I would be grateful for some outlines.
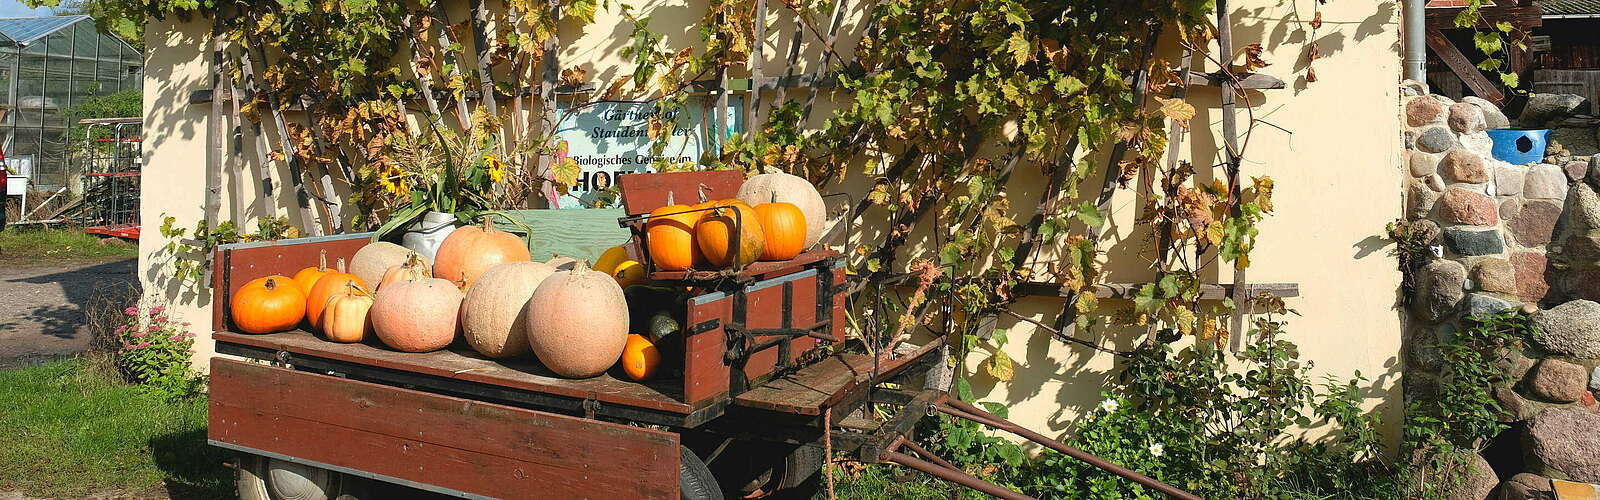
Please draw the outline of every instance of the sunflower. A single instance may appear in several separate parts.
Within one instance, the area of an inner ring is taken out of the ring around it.
[[[494,183],[499,183],[504,182],[507,171],[505,164],[499,159],[493,155],[485,155],[484,160],[489,176]]]
[[[378,179],[380,186],[389,193],[403,196],[409,193],[409,184],[407,180],[405,172],[392,166],[379,174]]]

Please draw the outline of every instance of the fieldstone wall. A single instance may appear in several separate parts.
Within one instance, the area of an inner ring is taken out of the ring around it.
[[[1600,268],[1600,156],[1562,163],[1514,165],[1492,158],[1486,129],[1506,127],[1512,122],[1492,103],[1470,96],[1459,102],[1427,92],[1422,85],[1407,81],[1402,111],[1406,122],[1406,218],[1428,246],[1429,252],[1413,263],[1404,378],[1407,399],[1437,394],[1442,360],[1438,345],[1464,327],[1465,317],[1514,309],[1530,315],[1540,331],[1532,343],[1514,351],[1503,367],[1515,382],[1492,390],[1506,411],[1501,420],[1514,426],[1506,438],[1483,451],[1493,470],[1479,472],[1469,484],[1500,483],[1497,489],[1504,498],[1526,498],[1515,492],[1548,489],[1550,478],[1600,484],[1600,408],[1593,395],[1600,390]],[[1462,488],[1451,497],[1482,500],[1488,492],[1481,488]]]

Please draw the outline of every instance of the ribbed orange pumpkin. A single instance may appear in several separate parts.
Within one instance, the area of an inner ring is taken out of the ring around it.
[[[694,230],[698,220],[707,212],[692,212],[692,207],[680,204],[673,204],[672,195],[668,193],[668,205],[651,211],[646,226],[648,253],[655,266],[662,270],[680,271],[689,269],[696,263],[704,261],[704,257],[694,241]],[[601,269],[606,272],[613,271]]]
[[[807,235],[807,225],[804,213],[795,204],[780,202],[772,202],[759,205],[753,209],[761,223],[764,235],[764,246],[760,260],[789,260],[801,253],[805,247]]]
[[[485,216],[481,227],[477,226],[462,227],[452,232],[439,247],[434,263],[433,276],[451,281],[464,290],[469,289],[473,280],[490,268],[505,262],[531,261],[531,256],[524,241],[516,235],[494,228],[490,218]]]
[[[369,313],[374,301],[373,296],[366,290],[356,286],[354,282],[347,282],[345,290],[330,297],[323,312],[319,328],[330,341],[346,343],[361,342],[372,330]]]
[[[303,269],[295,273],[293,280],[301,290],[303,294],[309,294],[316,282],[326,275],[337,271],[327,266],[326,251],[319,251],[319,262],[317,266],[311,266]]]
[[[418,253],[412,251],[408,256],[406,261],[401,264],[389,267],[384,274],[375,291],[380,291],[389,284],[402,280],[418,280],[431,277],[431,271],[426,263]]]
[[[268,333],[293,329],[304,316],[306,304],[305,296],[291,278],[279,275],[271,275],[248,282],[233,294],[230,303],[230,314],[235,325],[242,333]]]
[[[336,294],[343,293],[351,283],[363,289],[367,289],[367,284],[360,278],[352,274],[345,272],[345,263],[342,258],[337,261],[337,271],[326,275],[317,281],[306,298],[306,317],[308,324],[315,328],[319,327],[322,315],[330,298]]]
[[[753,208],[741,201],[735,200],[722,200],[717,202],[717,209],[707,212],[696,225],[695,236],[696,242],[710,264],[721,267],[732,266],[736,257],[738,262],[747,265],[756,261],[764,251],[765,236],[760,222]],[[739,242],[736,256],[733,242],[737,236]]]

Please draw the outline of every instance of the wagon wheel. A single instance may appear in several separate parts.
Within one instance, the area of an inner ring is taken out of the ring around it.
[[[253,455],[240,456],[236,483],[239,499],[247,500],[346,500],[345,496],[338,494],[338,484],[342,475],[333,471],[286,461],[270,459]]]
[[[724,496],[717,482],[706,464],[692,451],[685,447],[680,445],[680,498],[684,500],[723,500]]]

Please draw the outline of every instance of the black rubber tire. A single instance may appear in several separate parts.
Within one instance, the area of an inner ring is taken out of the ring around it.
[[[684,500],[724,500],[724,496],[716,480],[707,466],[694,452],[685,447],[680,445],[680,498]]]

